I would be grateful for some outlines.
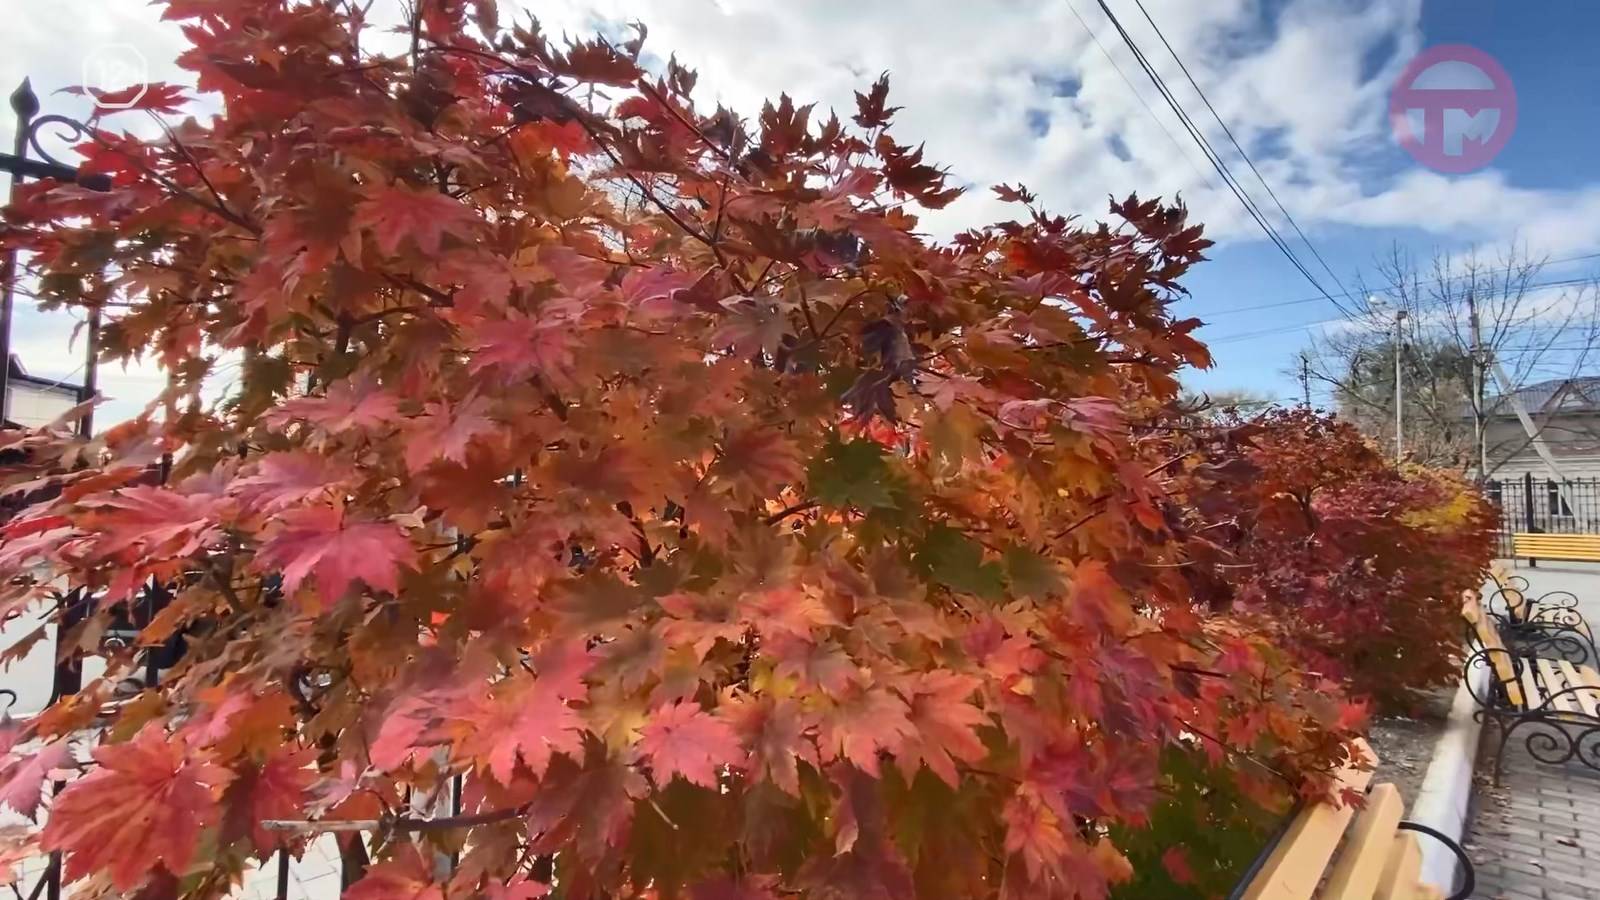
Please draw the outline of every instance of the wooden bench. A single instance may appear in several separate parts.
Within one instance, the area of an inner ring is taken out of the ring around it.
[[[1572,592],[1561,590],[1549,592],[1534,598],[1527,579],[1508,572],[1497,562],[1489,571],[1496,588],[1483,603],[1483,609],[1496,620],[1502,636],[1514,649],[1530,640],[1536,642],[1565,628],[1576,632],[1583,637],[1583,652],[1562,654],[1568,661],[1600,667],[1600,651],[1596,648],[1592,630],[1578,608],[1580,599]]]
[[[1563,534],[1518,532],[1512,534],[1513,557],[1535,560],[1542,559],[1582,561],[1600,561],[1600,534]]]
[[[1536,729],[1524,741],[1534,759],[1552,766],[1574,760],[1600,771],[1600,672],[1588,664],[1572,662],[1571,655],[1592,651],[1592,641],[1565,627],[1548,629],[1537,639],[1524,634],[1519,642],[1507,645],[1495,618],[1486,611],[1476,591],[1467,591],[1461,612],[1469,627],[1469,642],[1473,650],[1464,664],[1467,684],[1486,722],[1493,722],[1501,731],[1495,763],[1495,782],[1500,782],[1504,750],[1514,732],[1531,725]],[[1477,686],[1473,673],[1476,668],[1487,668],[1491,674],[1487,691]]]
[[[1386,783],[1369,787],[1373,772],[1350,764],[1339,775],[1339,787],[1365,793],[1366,801],[1362,808],[1319,803],[1303,806],[1293,813],[1279,836],[1252,866],[1229,900],[1440,900],[1444,895],[1435,887],[1421,883],[1419,833],[1443,841],[1459,857],[1465,877],[1463,885],[1449,897],[1454,900],[1470,897],[1475,888],[1475,875],[1470,861],[1455,841],[1424,826],[1401,821],[1405,804],[1396,785]],[[1373,751],[1361,741],[1360,748],[1370,759]]]

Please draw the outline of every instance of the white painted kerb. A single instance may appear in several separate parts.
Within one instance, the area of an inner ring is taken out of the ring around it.
[[[1475,667],[1459,685],[1451,707],[1445,731],[1438,741],[1418,795],[1408,817],[1411,821],[1431,827],[1460,843],[1465,829],[1472,796],[1473,778],[1481,724],[1474,717],[1477,706],[1472,693],[1487,696],[1489,667]],[[1447,895],[1456,884],[1458,861],[1454,853],[1434,839],[1418,835],[1423,857],[1421,879]],[[1467,679],[1474,679],[1473,690],[1469,690]]]

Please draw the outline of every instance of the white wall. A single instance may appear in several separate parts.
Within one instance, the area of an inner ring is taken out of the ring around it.
[[[8,419],[25,427],[34,428],[49,424],[75,405],[75,397],[64,392],[45,390],[36,385],[23,382],[8,382]]]

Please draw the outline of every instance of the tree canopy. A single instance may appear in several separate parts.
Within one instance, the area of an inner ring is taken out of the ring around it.
[[[371,55],[354,3],[166,0],[190,42],[180,63],[221,107],[214,119],[176,121],[183,93],[156,85],[129,111],[104,110],[82,152],[112,191],[32,183],[7,210],[6,243],[25,249],[47,303],[103,313],[103,358],[159,360],[170,383],[145,414],[88,441],[51,431],[7,433],[0,484],[35,498],[0,531],[1,613],[52,603],[65,654],[97,652],[108,624],[133,618],[141,633],[100,679],[7,730],[1,801],[32,815],[50,775],[77,773],[11,854],[59,849],[84,895],[221,896],[247,864],[344,821],[375,823],[341,839],[371,866],[350,896],[467,897],[1100,897],[1130,874],[1121,834],[1146,826],[1175,754],[1266,805],[1323,791],[1362,722],[1362,707],[1208,592],[1192,564],[1238,499],[1209,488],[1241,473],[1163,425],[1181,368],[1210,361],[1171,305],[1208,243],[1180,205],[1129,196],[1096,225],[1047,213],[1024,187],[997,186],[1018,217],[935,244],[917,232],[917,215],[960,194],[945,172],[893,137],[887,78],[863,88],[846,120],[781,96],[752,120],[694,104],[695,73],[673,61],[646,65],[642,38],[553,43],[529,20],[499,23],[493,2],[420,4],[405,55]],[[133,682],[150,650],[178,641],[184,652],[155,685]],[[164,122],[163,137],[141,141],[115,124],[140,109]],[[68,753],[69,740],[102,727],[92,758]],[[466,775],[458,813],[438,803],[454,775]],[[204,388],[237,370],[219,403]]]

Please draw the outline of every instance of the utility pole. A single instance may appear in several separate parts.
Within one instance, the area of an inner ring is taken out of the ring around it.
[[[1406,310],[1397,310],[1395,324],[1394,349],[1395,396],[1396,463],[1402,462],[1404,453],[1403,436],[1403,381],[1402,370],[1403,324],[1406,317]]]
[[[1309,380],[1310,376],[1308,355],[1303,350],[1300,354],[1301,368],[1300,379],[1302,390],[1303,398],[1302,405],[1309,410],[1311,404]]]
[[[1482,483],[1488,476],[1486,446],[1486,396],[1487,356],[1483,347],[1479,315],[1474,291],[1469,290],[1466,297],[1469,313],[1469,326],[1471,330],[1472,390],[1476,449],[1478,460],[1478,480]]]

